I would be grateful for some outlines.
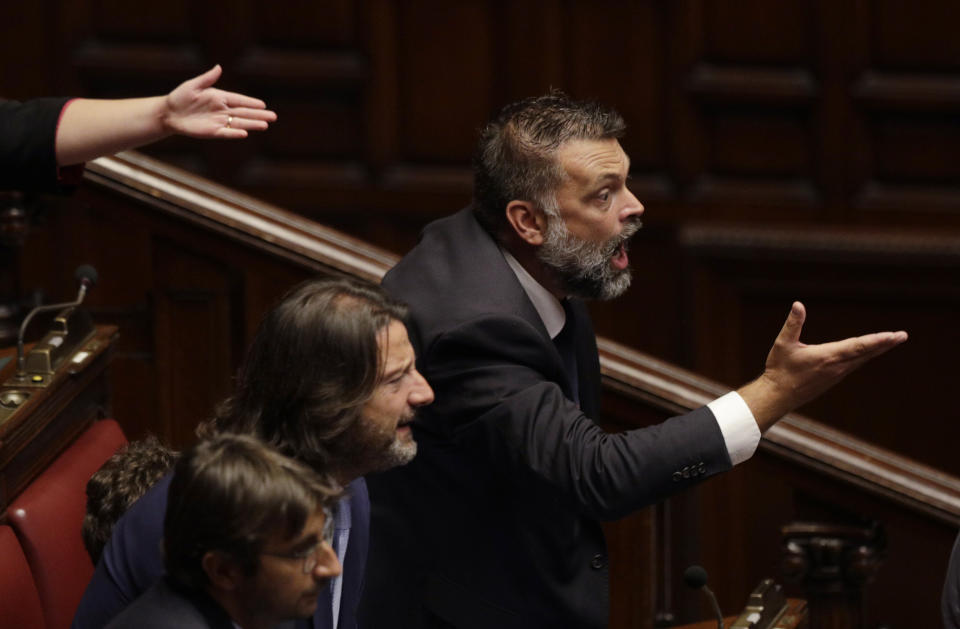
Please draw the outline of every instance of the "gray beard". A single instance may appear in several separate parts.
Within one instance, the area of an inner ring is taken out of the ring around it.
[[[379,471],[384,471],[388,469],[409,463],[414,459],[417,453],[417,445],[416,441],[403,442],[396,438],[378,460],[383,466]]]
[[[632,220],[626,224],[621,234],[603,243],[595,243],[576,237],[568,231],[562,218],[549,216],[543,243],[537,250],[537,258],[555,272],[560,280],[564,289],[568,294],[585,299],[609,300],[621,296],[629,287],[633,276],[630,267],[621,270],[615,269],[609,262],[621,243],[626,251],[627,241],[641,228],[640,220]]]
[[[371,430],[361,416],[343,437],[340,448],[347,458],[344,467],[359,475],[364,475],[368,473],[385,471],[397,466],[407,464],[416,456],[417,450],[416,440],[402,441],[395,435],[392,441],[388,443],[383,434]]]

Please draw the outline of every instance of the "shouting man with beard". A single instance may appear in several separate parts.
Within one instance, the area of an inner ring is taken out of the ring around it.
[[[406,307],[387,297],[379,287],[353,278],[308,281],[290,291],[262,321],[240,369],[233,394],[222,403],[211,420],[198,431],[204,438],[226,433],[251,434],[287,456],[305,464],[346,491],[333,510],[333,548],[344,570],[320,594],[313,618],[297,621],[297,627],[320,629],[355,629],[368,549],[370,506],[363,475],[410,462],[418,451],[409,426],[418,407],[432,403],[433,391],[416,369],[415,356],[404,325]],[[75,629],[99,629],[163,575],[163,561],[159,550],[170,479],[168,475],[136,502],[116,524],[72,624]]]
[[[360,620],[365,629],[404,627],[508,628],[607,627],[609,589],[606,547],[599,521],[619,518],[734,466],[752,456],[762,432],[788,412],[820,394],[865,361],[906,340],[905,332],[880,333],[812,347],[798,341],[806,310],[795,303],[758,379],[692,412],[647,429],[607,435],[596,423],[600,378],[597,348],[583,299],[613,299],[631,284],[627,240],[639,229],[643,206],[626,186],[630,161],[618,142],[625,129],[620,114],[596,104],[576,102],[556,93],[508,105],[482,131],[476,160],[474,202],[470,208],[427,226],[417,246],[383,279],[386,290],[410,306],[408,328],[424,374],[436,391],[436,400],[413,425],[420,452],[410,465],[368,477],[373,514],[370,562]]]

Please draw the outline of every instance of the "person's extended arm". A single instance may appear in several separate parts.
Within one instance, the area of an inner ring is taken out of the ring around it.
[[[787,319],[767,357],[764,371],[759,378],[743,386],[738,392],[750,409],[761,431],[765,431],[786,414],[817,397],[864,363],[907,340],[905,331],[876,333],[818,345],[802,344],[799,339],[806,313],[803,303],[794,302]]]
[[[267,129],[268,123],[276,120],[276,113],[266,109],[265,103],[258,99],[212,87],[223,71],[218,64],[206,73],[186,81],[165,96],[114,100],[74,99],[68,104],[62,114],[56,136],[56,159],[59,166],[72,165],[146,144],[177,134],[200,138],[238,139],[247,137],[248,131]]]

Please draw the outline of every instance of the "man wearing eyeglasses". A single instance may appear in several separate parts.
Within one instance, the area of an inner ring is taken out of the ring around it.
[[[410,462],[418,450],[410,429],[417,408],[433,402],[433,391],[416,369],[414,352],[404,326],[406,307],[388,297],[379,286],[360,280],[343,278],[312,280],[295,287],[263,319],[236,378],[233,394],[217,408],[214,418],[199,431],[206,437],[225,433],[252,434],[346,489],[333,510],[334,529],[333,546],[343,567],[343,574],[317,593],[318,603],[312,618],[296,621],[297,629],[356,629],[359,600],[364,583],[369,541],[370,506],[364,475]],[[116,524],[75,616],[72,629],[100,629],[163,575],[163,565],[159,551],[162,518],[167,506],[168,475],[136,502]]]
[[[271,629],[284,621],[311,616],[318,605],[318,592],[342,570],[331,544],[333,531],[331,509],[341,491],[305,465],[282,455],[248,435],[221,435],[192,447],[178,462],[171,480],[164,526],[165,576],[107,626],[111,629],[155,629],[176,627],[183,629]]]

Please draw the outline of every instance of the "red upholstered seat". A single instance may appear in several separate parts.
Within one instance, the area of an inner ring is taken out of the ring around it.
[[[0,620],[0,626],[22,629],[44,629],[45,627],[40,599],[31,573],[22,549],[12,529],[7,526],[0,526]]]
[[[118,424],[113,420],[101,420],[93,424],[10,504],[8,510],[9,522],[16,532],[37,586],[47,629],[67,629],[93,571],[93,567],[82,542],[81,528],[85,510],[85,485],[92,475],[126,440]]]

